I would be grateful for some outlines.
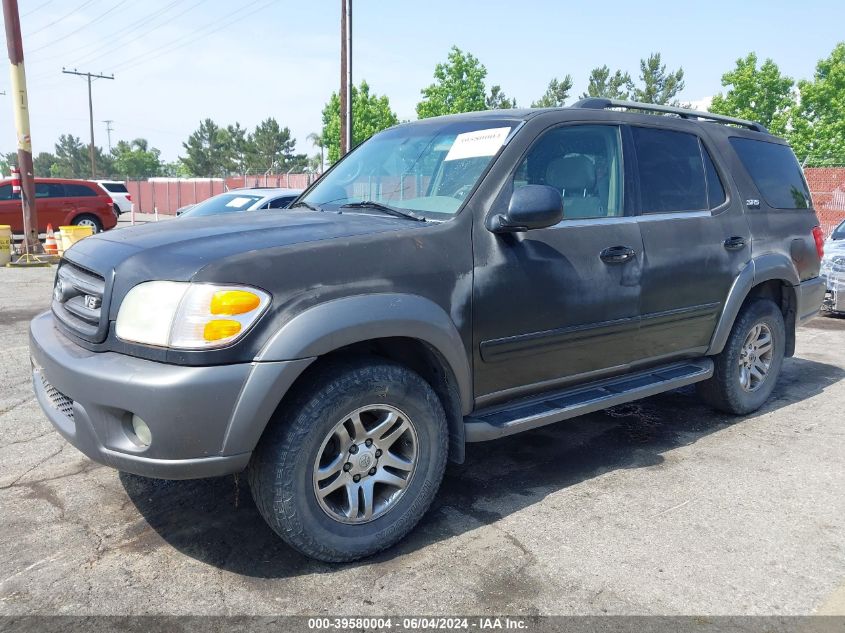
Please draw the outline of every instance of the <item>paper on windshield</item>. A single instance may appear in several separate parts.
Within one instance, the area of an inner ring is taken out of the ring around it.
[[[246,197],[235,197],[225,205],[228,207],[240,208],[246,205],[252,201],[252,198]]]
[[[506,139],[511,130],[511,127],[501,127],[474,131],[458,134],[447,155],[443,161],[447,161],[495,155]]]

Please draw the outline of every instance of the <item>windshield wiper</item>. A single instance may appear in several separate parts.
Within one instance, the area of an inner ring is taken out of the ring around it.
[[[308,202],[304,201],[298,201],[290,206],[289,208],[304,207],[310,210],[319,212],[322,211],[320,208]]]
[[[339,208],[374,209],[398,217],[402,217],[418,221],[425,222],[426,218],[409,210],[397,208],[374,201],[364,201],[344,204]]]

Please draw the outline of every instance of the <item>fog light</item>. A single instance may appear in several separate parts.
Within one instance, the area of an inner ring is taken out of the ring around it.
[[[144,446],[149,446],[151,443],[151,431],[145,422],[139,417],[133,414],[132,419],[132,424],[133,430],[139,442]]]

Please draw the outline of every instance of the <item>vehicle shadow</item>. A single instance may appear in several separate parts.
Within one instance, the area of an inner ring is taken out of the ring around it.
[[[394,558],[492,522],[543,500],[548,494],[614,470],[656,466],[663,462],[663,453],[734,425],[814,396],[845,377],[845,368],[796,357],[786,361],[774,395],[761,411],[743,418],[716,413],[698,401],[692,386],[485,444],[469,445],[465,464],[450,466],[432,508],[411,535],[391,550],[353,565],[370,565]],[[192,481],[163,481],[122,473],[118,475],[130,500],[159,537],[185,555],[227,571],[258,578],[277,578],[335,571],[337,566],[313,561],[296,552],[275,535],[258,514],[243,475]],[[128,540],[139,539],[138,547],[150,546],[152,536],[125,535]]]

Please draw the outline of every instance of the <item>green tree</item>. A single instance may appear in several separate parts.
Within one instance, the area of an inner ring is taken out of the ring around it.
[[[490,93],[486,98],[486,105],[487,109],[505,109],[516,108],[517,106],[515,98],[508,99],[498,84],[491,87]]]
[[[568,73],[561,81],[554,77],[550,82],[545,93],[539,100],[532,102],[531,107],[536,108],[563,107],[573,86],[573,79]]]
[[[792,130],[788,137],[800,160],[810,156],[816,160],[834,159],[841,161],[845,155],[845,42],[840,42],[828,57],[818,62],[813,79],[798,81],[798,87],[800,98],[794,107],[791,119]]]
[[[237,121],[234,125],[228,125],[226,129],[227,135],[229,157],[236,171],[242,174],[248,169],[248,158],[251,147],[246,128],[245,130]]]
[[[760,122],[774,133],[781,135],[786,131],[786,125],[789,113],[795,102],[793,91],[794,81],[790,78],[782,75],[777,65],[770,59],[766,59],[759,68],[757,55],[751,51],[746,57],[737,59],[735,68],[722,76],[722,86],[728,88],[724,95],[720,93],[714,96],[709,109],[713,112]]]
[[[678,105],[679,103],[674,97],[684,89],[684,72],[682,67],[675,71],[667,71],[667,67],[662,62],[660,53],[652,53],[648,58],[640,60],[640,79],[643,86],[634,88],[633,93],[634,100],[645,103],[664,105]]]
[[[270,117],[258,124],[248,139],[249,149],[247,153],[247,165],[250,172],[257,173],[264,173],[271,169],[278,172],[286,171],[293,166],[295,141],[291,136],[289,128],[280,126],[276,119]]]
[[[114,159],[114,173],[124,178],[138,179],[157,176],[161,174],[162,166],[159,149],[150,148],[146,139],[139,138],[129,142],[123,140],[119,141],[111,152]]]
[[[323,172],[325,162],[324,151],[325,146],[323,136],[320,134],[313,132],[307,136],[307,140],[311,142],[314,147],[318,147],[320,149],[319,158],[319,167],[317,170],[318,174]]]
[[[629,73],[616,70],[612,75],[609,66],[604,65],[601,67],[597,67],[592,70],[589,77],[587,91],[581,95],[581,98],[586,98],[593,97],[626,100],[630,99],[631,93],[634,89],[634,84]]]
[[[0,154],[0,173],[4,176],[10,175],[11,171],[11,167],[17,165],[17,152],[9,152]]]
[[[442,115],[483,110],[487,109],[485,78],[488,70],[472,54],[464,52],[455,45],[450,50],[447,63],[437,63],[434,73],[435,82],[420,91],[424,98],[415,106],[419,119]]]
[[[370,93],[369,85],[364,79],[358,88],[353,85],[351,90],[352,102],[353,126],[352,142],[353,147],[359,144],[378,132],[394,125],[399,122],[396,114],[391,110],[389,100],[386,96],[380,96]],[[333,93],[322,111],[323,128],[321,136],[323,145],[325,147],[329,163],[337,161],[340,157],[340,100],[337,93]]]
[[[230,140],[227,130],[220,127],[211,119],[205,119],[183,144],[186,151],[186,156],[180,158],[188,173],[193,176],[220,176],[230,173],[234,167],[231,157]]]
[[[50,177],[52,165],[57,162],[56,156],[48,152],[39,152],[33,159],[33,165],[36,178],[37,177]]]
[[[75,178],[90,177],[90,160],[87,146],[82,143],[80,138],[69,134],[62,134],[55,146],[56,161],[51,166],[50,172],[53,177]]]

